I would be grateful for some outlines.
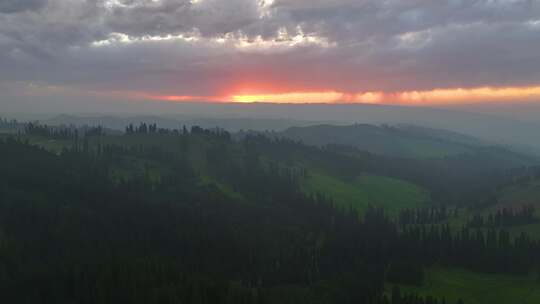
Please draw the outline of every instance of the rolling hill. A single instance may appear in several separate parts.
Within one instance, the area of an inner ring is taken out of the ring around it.
[[[310,145],[320,146],[331,145],[340,145],[349,146],[376,154],[402,158],[440,158],[474,152],[479,149],[484,149],[492,145],[473,137],[451,131],[421,127],[412,125],[401,125],[393,126],[383,125],[356,124],[347,126],[327,125],[320,125],[304,127],[294,127],[271,135],[278,137],[282,137],[303,142]],[[507,151],[508,156],[517,154]],[[527,158],[523,154],[521,158]]]

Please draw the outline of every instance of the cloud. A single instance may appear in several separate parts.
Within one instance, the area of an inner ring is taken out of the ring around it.
[[[0,0],[0,14],[5,13],[3,14],[8,14],[26,11],[37,10],[41,8],[46,4],[47,0]]]
[[[203,96],[234,95],[239,92],[272,93],[333,91],[352,95],[361,92],[394,92],[452,88],[528,86],[540,85],[540,5],[538,1],[522,0],[429,1],[367,0],[75,0],[29,0],[5,1],[0,1],[0,83],[40,83],[57,87],[67,87],[91,91],[119,91],[142,92],[153,95]]]

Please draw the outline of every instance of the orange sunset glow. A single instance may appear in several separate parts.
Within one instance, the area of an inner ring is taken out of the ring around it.
[[[315,103],[350,103],[383,104],[422,105],[440,105],[485,102],[529,101],[540,100],[540,86],[531,86],[529,87],[504,87],[500,88],[494,87],[468,88],[439,89],[419,91],[389,92],[377,92],[343,93],[335,91],[294,92],[274,93],[236,94],[221,96],[161,95],[143,95],[147,99],[175,102],[203,101],[212,102],[257,103],[294,103],[298,104]]]

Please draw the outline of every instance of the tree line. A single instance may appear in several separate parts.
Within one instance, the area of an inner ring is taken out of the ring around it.
[[[516,209],[508,208],[500,208],[493,212],[493,211],[486,215],[476,214],[468,221],[467,225],[472,228],[491,227],[501,227],[532,224],[539,221],[535,216],[536,208],[532,205],[525,205]]]
[[[38,122],[29,122],[24,124],[24,134],[34,136],[46,137],[46,138],[62,140],[75,140],[86,137],[91,136],[105,136],[104,128],[100,126],[92,127],[85,126],[85,127],[78,128],[74,126],[50,126],[46,124],[42,124]]]

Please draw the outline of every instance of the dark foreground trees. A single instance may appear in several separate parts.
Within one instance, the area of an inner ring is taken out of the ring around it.
[[[379,209],[369,208],[361,220],[354,211],[335,209],[330,201],[321,196],[310,197],[301,192],[295,180],[301,171],[264,160],[256,144],[248,141],[233,145],[227,135],[205,131],[194,134],[175,133],[172,138],[178,145],[178,149],[139,145],[123,146],[109,145],[67,149],[58,156],[13,139],[0,142],[0,205],[0,295],[6,303],[327,303],[445,303],[441,300],[394,292],[390,298],[383,290],[386,282],[419,284],[423,267],[438,263],[474,268],[482,261],[487,261],[477,270],[497,272],[523,272],[536,267],[539,244],[525,237],[513,241],[502,232],[495,236],[477,231],[451,231],[447,226],[429,225],[412,225],[403,231]],[[169,170],[158,179],[152,178],[151,173],[114,179],[111,174],[119,162],[127,160],[166,163]],[[217,183],[201,183],[201,176],[186,153],[196,144]],[[233,187],[236,195],[232,195],[219,186],[226,182]],[[235,154],[229,150],[231,144],[243,153]],[[186,141],[183,136],[197,136]]]

